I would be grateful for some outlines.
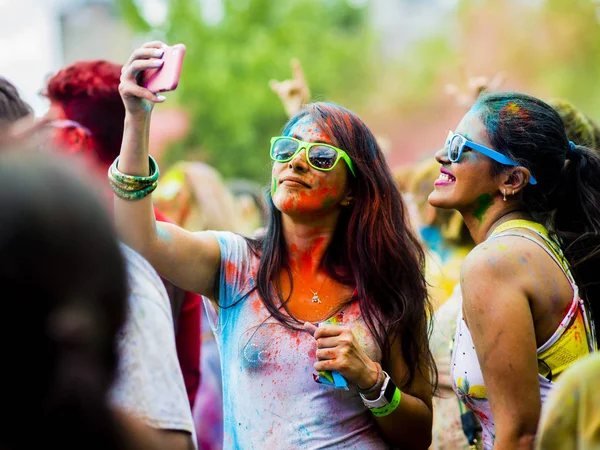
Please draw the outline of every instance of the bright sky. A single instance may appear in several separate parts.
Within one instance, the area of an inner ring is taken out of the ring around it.
[[[60,68],[62,62],[58,19],[55,9],[67,0],[0,0],[0,48],[5,49],[0,60],[0,74],[16,85],[27,102],[33,106],[37,115],[42,114],[47,107],[46,102],[39,97],[38,93],[47,74]]]

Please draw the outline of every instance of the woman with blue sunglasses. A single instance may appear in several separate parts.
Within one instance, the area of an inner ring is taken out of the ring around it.
[[[123,70],[120,89],[127,111],[122,152],[108,174],[115,194],[115,214],[118,227],[126,242],[145,256],[162,275],[180,286],[212,299],[204,303],[222,355],[225,449],[297,449],[301,448],[426,449],[431,441],[431,399],[435,384],[435,369],[428,347],[427,321],[429,306],[423,271],[424,255],[404,213],[404,204],[383,155],[371,131],[353,112],[329,103],[310,104],[290,118],[281,135],[271,138],[270,153],[273,162],[268,200],[269,220],[265,233],[253,239],[226,232],[191,232],[153,220],[151,193],[158,181],[158,167],[148,155],[148,128],[153,104],[165,100],[137,84],[137,73],[160,65],[161,43],[150,43],[135,51]]]
[[[462,215],[477,246],[465,258],[461,279],[463,306],[453,345],[452,379],[456,395],[479,417],[483,430],[484,449],[532,449],[542,404],[563,370],[576,360],[597,349],[594,325],[599,320],[597,261],[600,248],[600,159],[594,151],[569,141],[560,117],[551,107],[536,98],[516,93],[497,93],[482,96],[448,137],[445,146],[435,155],[442,168],[428,201],[434,206],[458,210]]]

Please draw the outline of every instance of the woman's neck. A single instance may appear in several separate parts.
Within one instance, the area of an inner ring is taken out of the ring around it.
[[[335,222],[315,224],[300,224],[284,218],[283,223],[283,232],[289,256],[289,263],[291,268],[296,271],[306,275],[313,275],[317,273],[321,264],[322,258],[332,239],[335,228]]]
[[[495,202],[488,206],[484,213],[481,213],[481,207],[479,206],[472,208],[467,211],[460,211],[466,224],[472,238],[476,245],[486,240],[493,231],[500,225],[510,220],[520,219],[531,220],[531,215],[526,211],[516,201],[513,204],[502,202]]]

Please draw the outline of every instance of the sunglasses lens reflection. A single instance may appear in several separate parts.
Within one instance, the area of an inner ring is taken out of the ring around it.
[[[449,146],[448,154],[451,161],[456,162],[460,156],[460,149],[462,142],[462,140],[457,136],[450,141]]]
[[[290,139],[279,139],[273,144],[272,151],[272,157],[277,161],[285,161],[291,159],[297,150],[299,146],[298,142]]]
[[[337,158],[337,151],[332,148],[324,146],[315,146],[311,148],[309,154],[309,159],[312,165],[317,168],[322,169],[329,169],[333,167]]]

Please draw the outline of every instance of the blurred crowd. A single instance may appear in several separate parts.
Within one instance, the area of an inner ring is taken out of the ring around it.
[[[248,358],[248,344],[222,331],[242,319],[226,311],[237,308],[237,302],[255,303],[241,294],[227,304],[218,277],[206,292],[200,282],[172,276],[170,256],[157,265],[152,245],[135,236],[150,234],[177,253],[182,266],[194,264],[179,228],[196,237],[200,231],[230,232],[262,245],[248,251],[260,258],[273,250],[272,266],[288,255],[272,235],[275,208],[284,213],[283,231],[298,226],[295,216],[274,200],[280,187],[274,178],[263,185],[244,179],[224,180],[216,169],[200,161],[177,161],[142,187],[152,193],[150,211],[131,198],[159,169],[145,173],[129,170],[138,154],[145,156],[143,132],[132,131],[150,124],[133,124],[132,88],[125,83],[136,56],[124,66],[103,60],[76,62],[51,75],[42,90],[51,105],[45,117],[37,118],[17,93],[18,80],[0,80],[0,277],[6,289],[7,316],[20,322],[14,327],[4,327],[6,406],[9,411],[0,440],[0,449],[30,449],[56,445],[62,449],[150,449],[295,448],[286,441],[275,447],[267,435],[235,434],[231,429],[249,430],[264,411],[241,413],[230,405],[245,397],[244,408],[252,409],[256,384],[232,384],[240,372],[258,370],[250,358],[239,368],[221,360],[232,346]],[[471,309],[463,310],[465,292],[465,263],[490,239],[475,238],[459,208],[446,208],[429,199],[454,137],[440,147],[442,154],[405,167],[383,169],[395,178],[388,195],[371,201],[375,208],[397,195],[403,222],[407,222],[406,237],[415,235],[415,262],[423,249],[423,277],[427,295],[420,307],[430,333],[415,324],[414,335],[422,332],[438,372],[424,388],[412,384],[412,367],[429,370],[421,356],[408,357],[422,342],[403,343],[404,333],[388,351],[404,354],[409,382],[399,379],[384,346],[369,354],[378,396],[384,374],[394,381],[408,409],[392,423],[374,414],[384,406],[372,406],[360,375],[330,366],[335,377],[315,368],[315,380],[335,386],[315,386],[332,394],[314,393],[286,405],[290,410],[307,408],[301,402],[321,401],[335,403],[335,409],[322,415],[313,412],[315,422],[351,424],[355,431],[331,431],[338,440],[321,437],[315,430],[305,432],[306,448],[408,448],[457,449],[481,448],[600,449],[600,399],[594,386],[600,371],[592,319],[589,334],[575,338],[587,344],[574,358],[567,343],[547,359],[537,333],[530,341],[534,384],[539,376],[541,393],[526,399],[529,417],[517,415],[524,403],[513,402],[503,385],[490,375],[495,366],[483,369],[484,387],[454,373],[464,343],[462,330],[471,329],[474,358],[485,358],[477,347],[484,333],[472,331],[480,325]],[[311,323],[350,324],[354,305],[370,308],[359,296],[369,292],[369,284],[352,286],[353,269],[342,265],[346,255],[332,253],[322,257],[336,267],[323,278],[307,278],[320,290],[312,291],[299,265],[282,266],[313,301],[308,306],[327,304],[327,282],[352,287],[332,323],[328,314],[312,316],[304,309],[267,302],[263,323],[288,325],[297,333],[308,333],[276,315],[277,310]],[[600,128],[566,99],[547,100],[561,119],[571,148],[599,149]],[[294,127],[301,122],[312,96],[299,61],[293,60],[290,80],[269,82]],[[468,113],[478,100],[499,90],[502,77],[473,79],[464,90],[453,87],[447,90]],[[537,229],[552,258],[562,262],[568,290],[585,278],[580,273],[571,278],[571,254],[555,248],[544,230],[523,225],[527,241]],[[336,146],[345,149],[354,166],[345,161],[353,174],[367,166],[386,165],[385,160],[361,160],[340,137]],[[256,277],[247,275],[252,287],[292,294],[285,281],[265,287],[261,283],[270,266],[261,264]],[[432,416],[411,427],[424,438],[414,439],[389,431],[422,414]],[[534,175],[549,197],[557,189],[521,157],[530,184]],[[357,208],[362,187],[336,200],[343,208]],[[303,434],[308,424],[279,422],[284,434]],[[224,244],[227,234],[218,234],[222,266],[226,252],[246,244]],[[304,381],[266,375],[257,382],[300,384]],[[345,116],[343,120],[361,143],[370,138]],[[519,184],[510,192],[499,193],[500,205],[516,201]],[[314,339],[332,339],[338,331],[316,331],[304,326]],[[254,358],[273,358],[268,345],[258,342]],[[383,251],[369,240],[361,256]],[[324,348],[310,349],[310,371]],[[588,191],[588,202],[600,204],[600,191]],[[343,232],[351,236],[359,225],[351,220]],[[535,276],[540,285],[556,283],[555,278]],[[595,230],[584,226],[579,234],[594,239]],[[305,171],[320,170],[307,155]],[[274,395],[296,395],[293,390],[273,389]],[[592,243],[578,253],[595,257]],[[490,284],[488,289],[501,293],[507,284]],[[374,222],[389,212],[384,209],[367,219]],[[363,348],[373,344],[356,331]],[[528,321],[542,321],[533,308]],[[368,188],[380,192],[374,175]],[[302,140],[303,128],[288,135]],[[560,371],[554,368],[552,357],[561,359]],[[352,416],[339,404],[352,403]],[[567,334],[573,325],[563,320],[559,316]],[[338,387],[345,382],[352,385],[348,393]],[[496,392],[489,403],[485,387]],[[394,318],[395,308],[380,309]],[[150,221],[132,225],[136,216]],[[374,320],[365,329],[387,323]],[[413,244],[409,237],[402,243],[410,250]],[[120,231],[126,227],[134,231],[125,237]],[[522,254],[528,257],[535,253],[527,247]],[[351,245],[359,246],[359,239],[350,237]],[[287,165],[273,155],[274,164]],[[257,326],[253,334],[270,329]],[[422,394],[433,384],[433,394]],[[444,181],[460,176],[448,173]],[[432,429],[429,436],[418,427]],[[381,245],[397,246],[400,240]]]

